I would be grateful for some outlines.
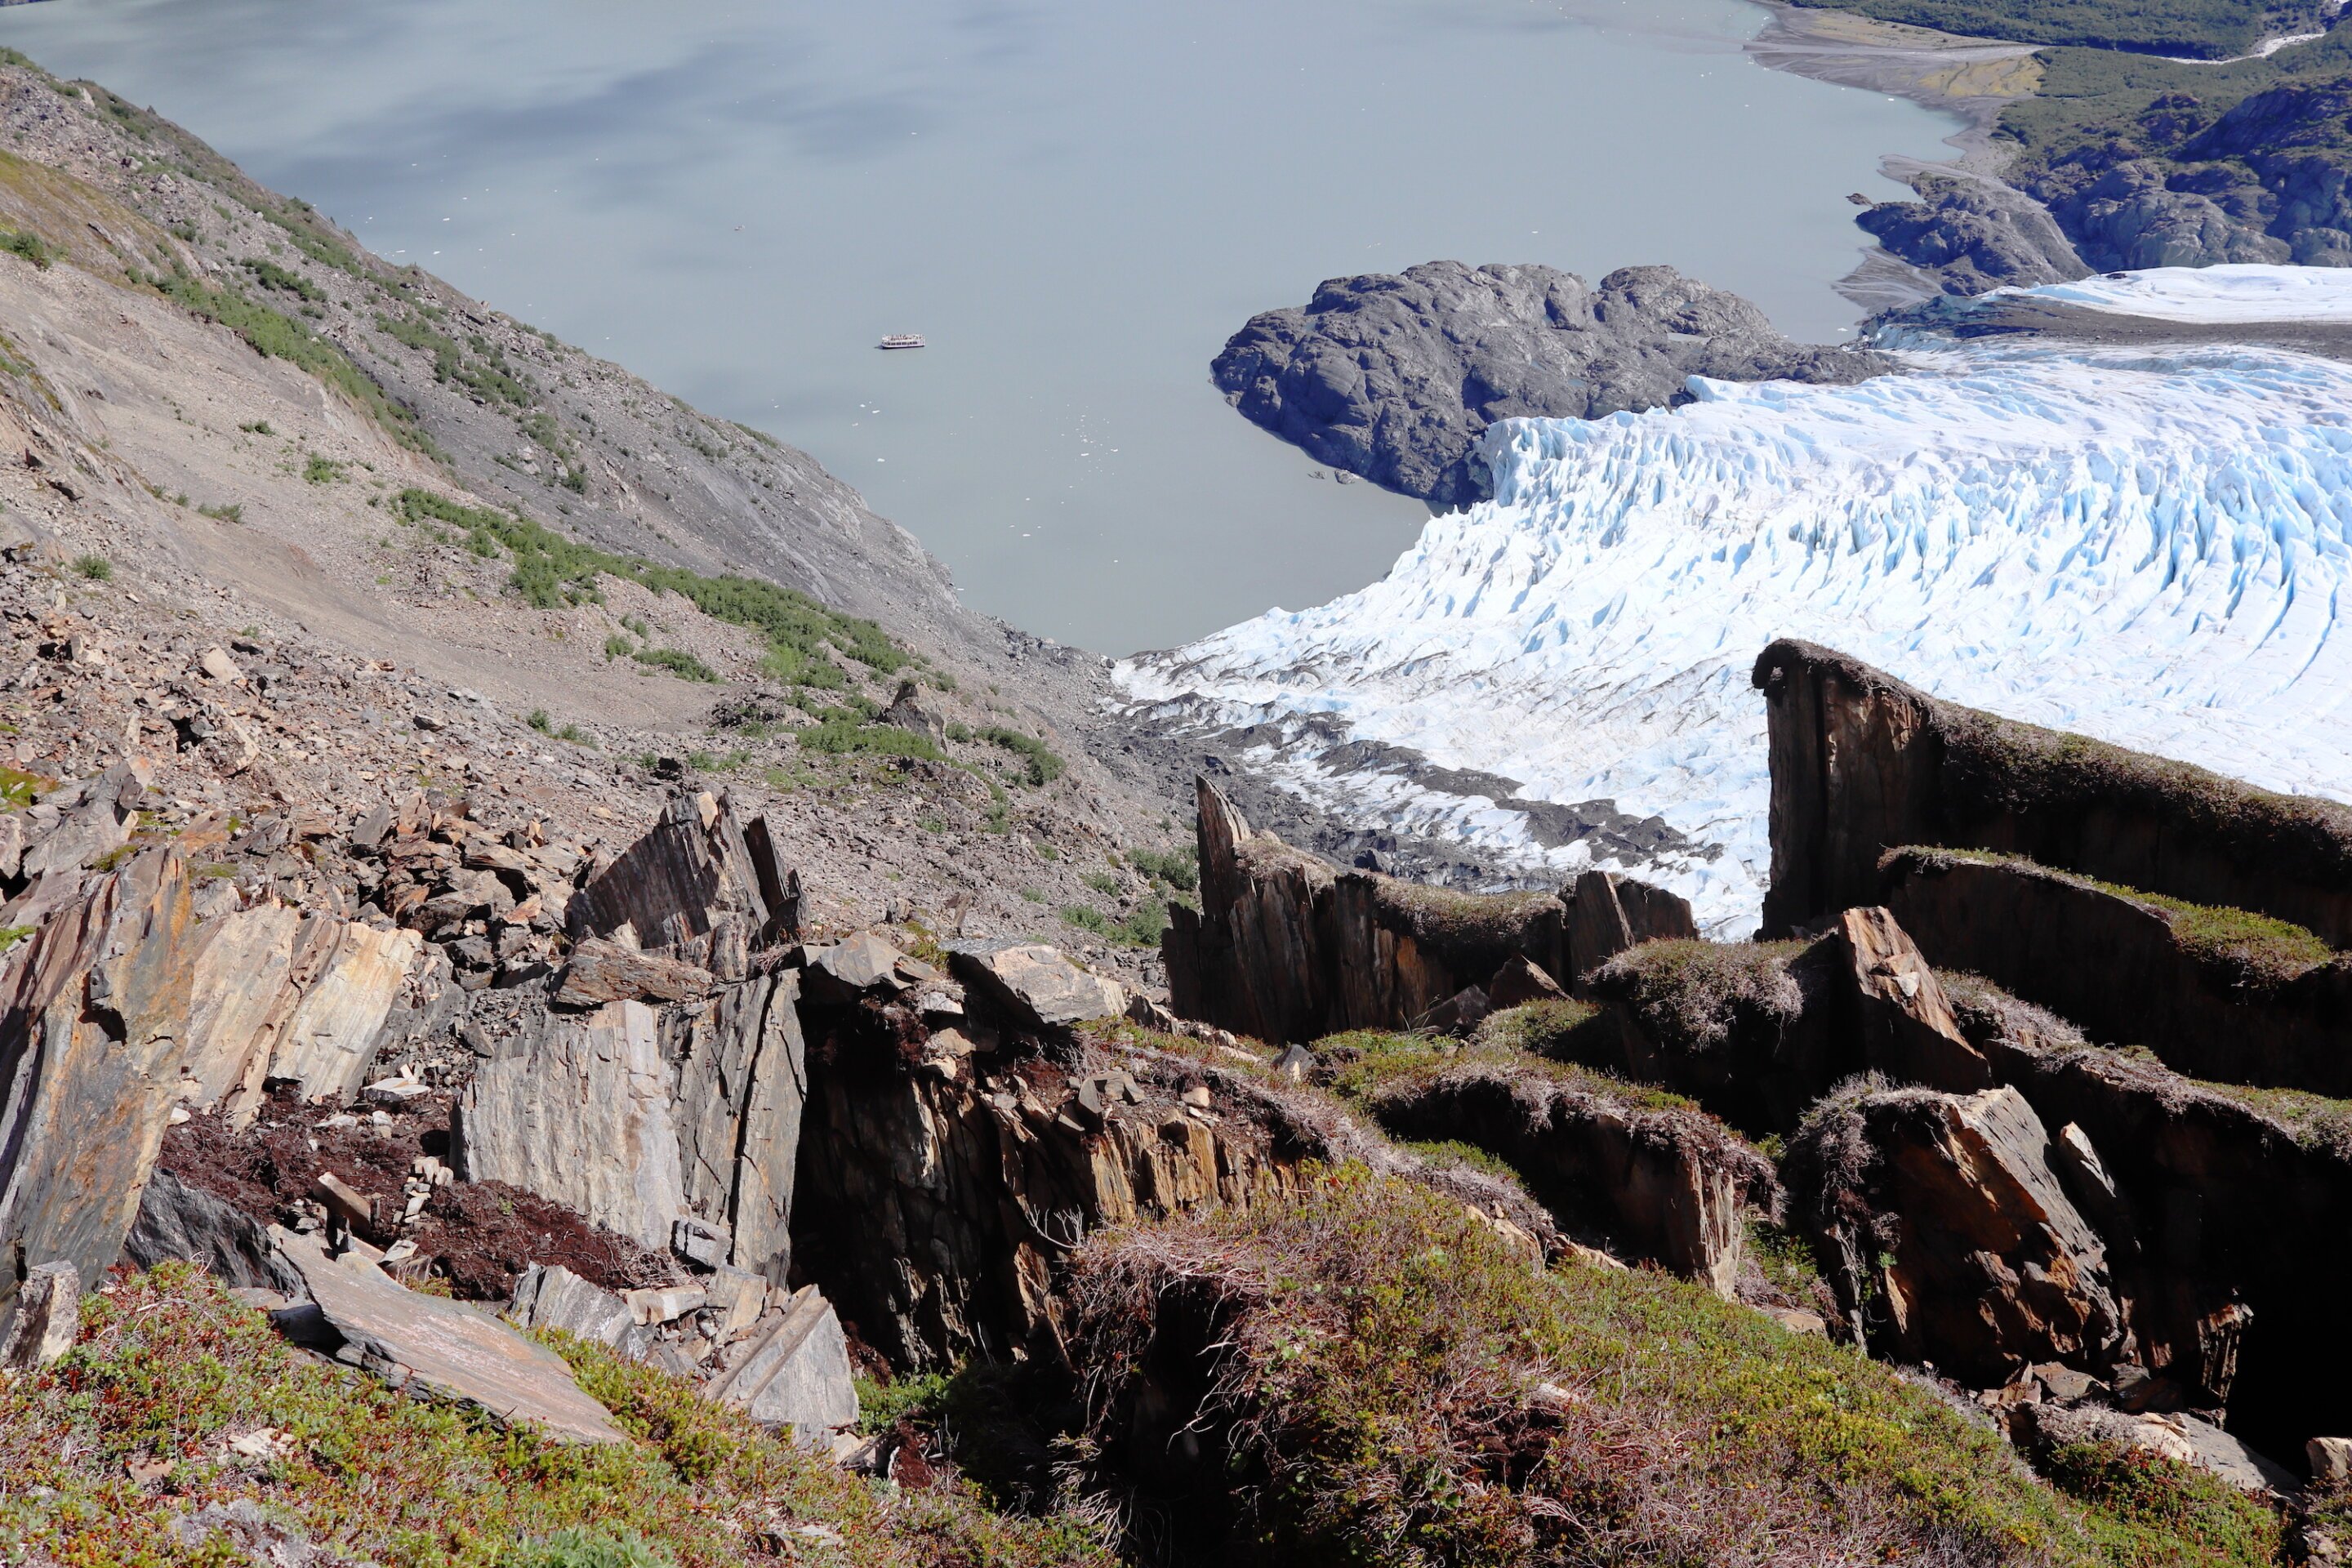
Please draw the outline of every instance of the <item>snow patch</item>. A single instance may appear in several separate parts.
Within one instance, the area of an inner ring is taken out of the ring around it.
[[[2329,268],[2300,268],[2234,263],[2200,268],[2152,268],[2069,282],[1996,290],[1989,298],[2026,298],[2126,315],[2185,323],[2249,323],[2291,321],[2352,321],[2352,270]]]

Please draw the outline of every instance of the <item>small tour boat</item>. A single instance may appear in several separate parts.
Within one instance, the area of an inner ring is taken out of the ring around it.
[[[887,335],[880,341],[878,347],[884,350],[901,350],[920,349],[926,346],[924,338],[919,333],[894,333]]]

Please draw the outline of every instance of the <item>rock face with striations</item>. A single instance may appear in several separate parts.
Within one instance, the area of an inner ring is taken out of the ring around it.
[[[1879,902],[1881,858],[1902,846],[1937,846],[2023,854],[2040,863],[2193,902],[2252,910],[2306,927],[2333,946],[2352,943],[2352,806],[2317,797],[2280,795],[2197,768],[1945,702],[1843,654],[1786,638],[1765,648],[1752,676],[1766,700],[1769,747],[1771,875],[1762,917],[1767,935],[1782,935],[1852,907]]]
[[[2036,285],[2084,279],[2090,271],[2049,212],[2022,193],[1989,182],[1922,173],[1910,178],[1917,201],[1874,204],[1855,220],[1891,253],[1934,277],[1948,293],[1970,297],[1999,287]]]
[[[1455,1001],[1480,1014],[1504,971],[1530,963],[1548,976],[1577,978],[1629,944],[1696,934],[1688,904],[1671,893],[1611,873],[1587,872],[1564,897],[1543,892],[1469,895],[1360,870],[1341,871],[1253,827],[1221,791],[1204,778],[1196,781],[1202,908],[1174,910],[1161,945],[1175,1013],[1273,1042],[1303,1042],[1351,1028],[1404,1028]]]
[[[1446,510],[1487,498],[1492,486],[1474,450],[1489,424],[1513,417],[1595,417],[1689,402],[1688,377],[1849,384],[1890,368],[1875,353],[1794,343],[1779,333],[1755,305],[1658,266],[1612,271],[1595,289],[1575,275],[1539,266],[1484,266],[1438,260],[1394,275],[1368,275],[1324,281],[1306,306],[1261,313],[1231,339],[1213,363],[1213,379],[1243,416],[1328,464]]]
[[[1907,1363],[1928,1362],[1978,1386],[2000,1386],[2021,1363],[2056,1362],[2102,1376],[2127,1354],[2126,1314],[2109,1272],[2106,1245],[2069,1198],[2052,1163],[2052,1139],[2028,1100],[2013,1088],[1963,1095],[1902,1089],[1831,1103],[1811,1119],[1793,1149],[1787,1172],[1820,1255],[1838,1261],[1829,1273],[1845,1310],[1862,1323],[1874,1351]]]

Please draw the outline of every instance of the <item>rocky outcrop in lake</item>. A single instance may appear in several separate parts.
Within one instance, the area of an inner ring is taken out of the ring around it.
[[[1306,306],[1260,313],[1229,341],[1212,366],[1213,381],[1244,416],[1330,466],[1447,510],[1487,498],[1492,486],[1474,450],[1489,424],[1514,417],[1592,417],[1687,403],[1689,377],[1848,384],[1885,370],[1890,363],[1873,352],[1791,342],[1752,303],[1660,266],[1620,268],[1593,287],[1576,275],[1540,266],[1483,266],[1437,260],[1392,275],[1367,275],[1324,281]]]
[[[1973,296],[1999,287],[2035,285],[2084,279],[2090,271],[2049,212],[2020,192],[1988,182],[1921,173],[1910,178],[1917,201],[1873,204],[1855,221],[1889,252],[1932,277],[1948,294]]]

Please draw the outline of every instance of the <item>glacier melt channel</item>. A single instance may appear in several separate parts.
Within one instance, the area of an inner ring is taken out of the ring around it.
[[[1132,704],[1192,725],[1262,726],[1297,738],[1244,757],[1253,772],[1349,820],[1466,843],[1528,876],[1568,875],[1590,859],[1583,844],[1545,849],[1523,813],[1385,773],[1328,765],[1331,733],[1417,750],[1435,763],[1523,780],[1517,799],[1568,802],[1609,797],[1708,847],[1639,868],[1692,898],[1710,935],[1743,937],[1755,924],[1769,864],[1764,710],[1748,670],[1770,637],[1798,636],[1846,650],[1948,699],[2216,768],[2273,788],[2352,797],[2352,643],[2337,636],[2352,515],[2352,365],[2249,348],[2108,349],[2051,342],[1912,340],[1901,373],[1848,387],[1697,383],[1689,406],[1591,421],[1516,420],[1488,432],[1496,500],[1433,521],[1381,583],[1310,611],[1275,611],[1179,649],[1124,661],[1116,676]]]

